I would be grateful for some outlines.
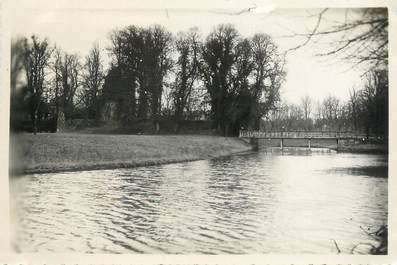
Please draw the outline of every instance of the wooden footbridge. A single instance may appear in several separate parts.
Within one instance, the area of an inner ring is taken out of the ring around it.
[[[238,133],[240,138],[251,139],[280,139],[280,147],[283,148],[284,143],[284,139],[306,139],[308,144],[306,145],[310,148],[312,139],[334,139],[338,145],[340,140],[358,140],[367,138],[367,136],[363,134],[359,134],[352,132],[328,131],[260,131],[242,130]]]

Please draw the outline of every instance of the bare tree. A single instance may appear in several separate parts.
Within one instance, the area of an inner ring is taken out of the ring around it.
[[[257,120],[259,109],[258,101],[251,92],[249,79],[251,75],[254,65],[252,57],[252,52],[250,40],[246,38],[238,40],[236,47],[235,45],[234,54],[235,58],[231,70],[227,75],[229,82],[227,93],[225,96],[224,105],[224,118],[223,122],[225,125],[225,131],[227,134],[231,133],[236,135],[241,126],[244,127],[257,123],[259,128]]]
[[[366,76],[366,83],[361,93],[362,107],[364,111],[362,117],[367,134],[371,132],[376,134],[378,136],[387,136],[388,126],[388,76],[387,71],[383,70],[376,70],[369,72]]]
[[[313,122],[311,118],[312,108],[312,102],[311,98],[307,95],[302,98],[301,97],[301,102],[300,106],[302,110],[303,114],[305,131],[306,130],[308,130],[312,128],[313,124]]]
[[[123,121],[127,124],[136,117],[146,118],[148,114],[149,100],[149,91],[150,87],[148,82],[148,78],[153,75],[149,74],[150,66],[146,65],[153,62],[145,56],[151,53],[146,53],[146,49],[150,46],[144,41],[147,33],[145,29],[135,26],[129,26],[123,29],[111,31],[110,37],[112,45],[109,49],[112,59],[111,66],[105,84],[103,92],[105,98],[117,102],[118,115],[119,119]],[[139,95],[137,100],[137,91]]]
[[[98,111],[98,98],[100,90],[104,80],[104,73],[99,46],[96,43],[92,48],[87,56],[86,55],[84,69],[85,71],[82,78],[83,92],[81,96],[81,99],[87,109],[87,113],[88,117],[92,118],[96,117]]]
[[[216,27],[208,36],[203,46],[201,55],[202,57],[202,63],[200,66],[200,71],[202,75],[204,83],[210,96],[211,112],[215,127],[217,131],[226,134],[226,104],[228,92],[230,85],[230,79],[229,79],[235,59],[234,49],[238,42],[239,35],[236,29],[230,24],[224,24]]]
[[[53,92],[55,108],[55,117],[58,121],[58,117],[60,109],[60,98],[62,86],[62,77],[61,73],[62,63],[62,51],[60,48],[56,47],[55,46],[54,51],[53,61],[51,65],[51,68],[53,72],[53,82],[52,88],[53,86]]]
[[[151,94],[151,117],[153,121],[156,133],[159,131],[159,124],[158,120],[161,109],[161,101],[165,77],[171,68],[172,64],[171,54],[172,48],[172,43],[173,39],[172,34],[163,27],[159,25],[152,26],[146,32],[145,38],[146,54],[145,58],[147,59],[148,64],[145,69],[151,74],[147,75],[149,87],[148,87]]]
[[[353,127],[353,129],[356,133],[359,127],[359,120],[358,122],[359,116],[359,112],[360,112],[359,108],[360,100],[358,91],[354,88],[353,88],[349,91],[350,97],[349,96],[350,115],[352,121]]]
[[[35,36],[31,36],[31,43],[26,38],[24,44],[24,58],[23,62],[25,70],[26,76],[28,94],[30,110],[30,115],[32,122],[33,128],[33,132],[36,134],[38,130],[38,113],[40,106],[42,102],[42,96],[44,91],[45,71],[48,65],[52,50],[49,47],[48,41],[45,39],[41,41],[40,39]]]
[[[330,95],[328,95],[323,101],[322,103],[323,107],[323,120],[324,118],[329,129],[331,129],[337,127],[338,120],[340,117],[340,111],[341,103],[340,99],[334,96]]]
[[[112,62],[115,66],[119,66],[123,65],[125,60],[124,56],[124,52],[125,46],[126,45],[125,40],[123,37],[123,31],[115,29],[116,30],[111,31],[109,35],[109,38],[112,44],[110,48],[108,48],[108,50],[111,54],[113,59]]]
[[[331,48],[323,52],[316,54],[320,56],[336,56],[341,59],[350,61],[357,65],[365,63],[372,69],[379,67],[384,67],[388,65],[388,12],[387,8],[357,8],[353,9],[346,9],[343,21],[338,21],[324,27],[322,25],[326,19],[326,15],[331,11],[328,9],[324,9],[318,13],[316,23],[311,31],[306,34],[295,34],[292,36],[302,36],[306,38],[301,44],[288,50],[288,51],[295,50],[304,46],[314,39],[324,36],[332,36],[335,40],[330,43]]]
[[[321,103],[319,102],[321,101],[316,101],[315,104],[315,110],[314,117],[316,121],[316,122],[322,120],[323,118],[323,107]]]
[[[198,57],[200,46],[198,31],[192,28],[190,31],[178,33],[175,43],[175,47],[178,54],[178,58],[176,62],[175,81],[173,85],[173,98],[175,110],[175,119],[177,123],[182,119],[183,113],[189,101],[195,81],[199,78],[198,63]],[[178,124],[176,129],[178,131]]]
[[[173,47],[173,38],[171,33],[161,26],[157,25],[147,28],[143,28],[134,26],[130,26],[124,29],[113,31],[111,35],[111,39],[112,45],[110,49],[113,59],[112,65],[109,73],[112,73],[113,77],[108,78],[104,90],[106,97],[116,99],[118,106],[118,110],[121,120],[127,122],[136,117],[141,119],[152,118],[155,130],[158,131],[159,127],[158,119],[161,112],[161,102],[165,79],[172,66],[172,59],[171,55]],[[123,94],[123,97],[115,95],[113,89],[119,90],[118,94]]]
[[[258,105],[252,104],[253,111],[255,112],[255,128],[259,130],[259,121],[261,117],[271,110],[279,99],[279,91],[285,76],[284,66],[285,62],[284,57],[280,56],[278,48],[269,35],[263,34],[255,34],[251,40],[251,44],[253,57],[253,77],[254,81],[251,89],[254,98]]]
[[[301,99],[301,107],[303,111],[304,119],[307,120],[309,119],[312,111],[312,103],[311,98],[307,95]]]
[[[202,52],[201,71],[204,83],[210,97],[212,117],[217,130],[225,135],[231,134],[237,134],[241,127],[248,128],[259,129],[260,119],[271,110],[279,99],[279,89],[284,78],[284,62],[283,57],[279,55],[277,47],[269,36],[264,34],[257,34],[251,39],[245,38],[241,38],[236,29],[230,24],[223,24],[214,29],[207,38],[203,46]]]
[[[60,99],[60,106],[65,117],[65,121],[70,121],[74,110],[74,105],[75,95],[77,90],[80,85],[80,76],[81,66],[79,58],[76,54],[70,54],[64,53],[62,60],[61,58],[60,67],[61,86]]]

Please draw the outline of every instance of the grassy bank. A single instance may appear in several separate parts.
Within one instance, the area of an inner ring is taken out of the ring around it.
[[[16,173],[23,174],[81,170],[106,169],[160,164],[213,158],[250,150],[251,146],[236,138],[230,138],[211,136],[179,135],[106,135],[72,134],[40,134],[36,135],[26,134],[12,135],[10,141],[10,170]]]

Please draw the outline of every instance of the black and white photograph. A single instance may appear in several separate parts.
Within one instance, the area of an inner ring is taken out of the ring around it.
[[[73,5],[65,1],[36,1],[19,0],[9,9],[9,89],[9,118],[9,175],[10,249],[19,253],[235,255],[273,254],[278,255],[388,255],[392,251],[389,247],[389,136],[389,48],[389,14],[397,11],[382,5],[355,7],[285,7],[247,2],[243,5],[205,8],[143,7],[108,2],[109,8],[102,5]]]

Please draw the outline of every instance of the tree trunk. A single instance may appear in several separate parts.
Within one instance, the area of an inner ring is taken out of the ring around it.
[[[37,115],[38,117],[37,112],[37,110],[35,110],[33,116],[33,131],[34,135],[36,135],[38,131],[37,124]]]

